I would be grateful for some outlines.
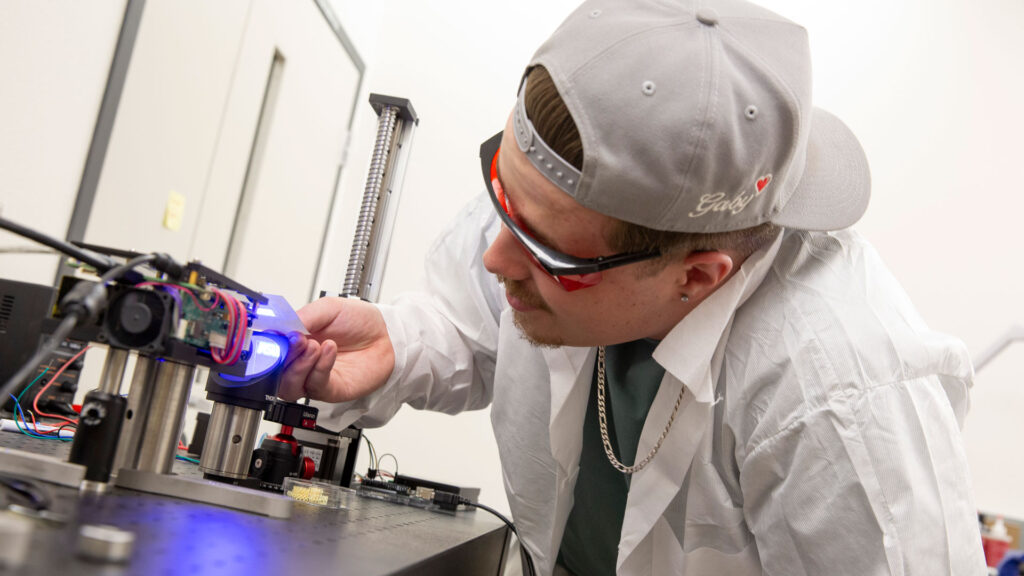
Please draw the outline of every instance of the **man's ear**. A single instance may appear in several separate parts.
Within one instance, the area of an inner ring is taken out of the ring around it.
[[[734,266],[733,258],[727,253],[718,251],[708,251],[704,252],[691,252],[683,261],[683,265],[678,283],[679,297],[686,296],[692,302],[702,299],[711,293],[727,279],[732,271]]]

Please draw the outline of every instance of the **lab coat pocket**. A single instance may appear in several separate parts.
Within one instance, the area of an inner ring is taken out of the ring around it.
[[[692,553],[704,548],[712,549],[724,554],[740,553],[753,542],[753,537],[747,526],[742,508],[734,503],[713,465],[696,460],[691,469],[686,498],[685,519],[683,523],[684,532],[681,539],[684,553]]]
[[[682,544],[681,573],[686,574],[728,574],[732,576],[760,574],[761,568],[755,541],[747,526],[742,508],[735,505],[713,465],[696,461],[691,470],[685,517],[682,534],[675,534]]]

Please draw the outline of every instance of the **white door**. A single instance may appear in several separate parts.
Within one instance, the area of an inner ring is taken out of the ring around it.
[[[284,295],[294,304],[302,304],[310,295],[361,73],[315,1],[259,0],[225,2],[150,0],[146,4],[85,237],[85,242],[144,251],[164,251],[181,260],[198,258],[212,268],[226,270],[232,277],[256,290]]]

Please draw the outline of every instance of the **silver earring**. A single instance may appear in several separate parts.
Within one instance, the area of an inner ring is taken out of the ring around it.
[[[682,294],[680,300],[685,303],[689,301],[689,296],[685,294]]]

